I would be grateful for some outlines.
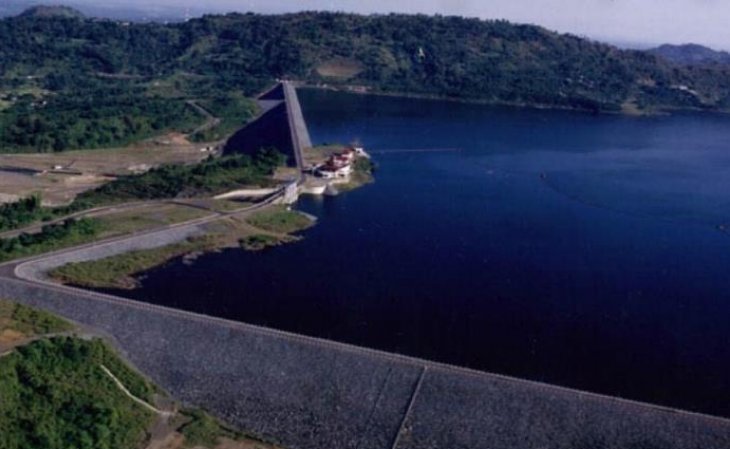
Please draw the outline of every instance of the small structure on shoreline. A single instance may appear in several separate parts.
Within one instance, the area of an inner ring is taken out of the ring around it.
[[[301,193],[317,195],[336,195],[340,189],[334,187],[341,186],[347,190],[364,181],[360,174],[361,168],[368,165],[357,161],[371,158],[360,144],[353,144],[349,146],[322,147],[315,149],[315,153],[310,158],[307,166],[304,170],[306,174],[305,182],[301,187]],[[322,152],[316,155],[317,151]]]
[[[353,165],[357,157],[369,157],[362,147],[347,147],[344,151],[332,154],[325,163],[314,168],[314,174],[325,179],[348,178],[353,171]]]

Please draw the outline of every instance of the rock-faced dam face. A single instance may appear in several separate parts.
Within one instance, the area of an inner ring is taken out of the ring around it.
[[[257,119],[236,132],[226,143],[223,154],[247,154],[252,155],[262,148],[275,148],[281,153],[287,156],[287,164],[292,166],[296,164],[293,143],[290,136],[286,104],[283,101],[263,114]]]
[[[311,142],[298,98],[293,86],[281,83],[259,98],[259,103],[264,111],[258,118],[242,128],[229,138],[224,148],[224,154],[253,154],[261,148],[275,148],[287,157],[287,163],[291,166],[297,166],[296,150],[311,147]]]
[[[259,435],[291,449],[339,448],[346,449],[480,449],[484,448],[505,449],[727,449],[730,445],[730,421],[584,393],[547,385],[451,367],[414,359],[159,307],[82,290],[4,278],[0,280],[0,296],[48,310],[107,334],[123,354],[147,376],[186,404],[202,407],[236,427]]]

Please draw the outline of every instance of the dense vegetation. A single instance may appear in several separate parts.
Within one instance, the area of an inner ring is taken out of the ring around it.
[[[685,65],[730,65],[730,53],[723,51],[717,51],[701,45],[693,44],[674,45],[665,44],[647,51],[674,63]]]
[[[0,448],[7,449],[131,449],[138,447],[151,420],[151,414],[123,394],[99,366],[103,364],[125,383],[136,385],[147,385],[145,381],[127,367],[100,340],[86,341],[64,337],[33,342],[0,359]]]
[[[39,5],[28,8],[19,15],[22,17],[31,17],[48,18],[52,17],[75,18],[81,19],[84,18],[84,14],[70,7],[59,5]]]
[[[270,247],[277,246],[283,243],[283,240],[278,236],[266,234],[256,234],[248,236],[239,239],[239,246],[243,249],[250,251],[259,251]]]
[[[18,236],[0,239],[0,261],[4,261],[42,253],[91,241],[100,232],[98,220],[90,219],[68,219],[61,223],[45,225],[39,233],[23,233]]]
[[[7,203],[0,205],[0,231],[17,228],[23,225],[44,219],[51,218],[53,214],[51,210],[42,207],[39,195],[33,195],[11,203]]]
[[[170,128],[190,130],[203,119],[189,106],[180,100],[147,95],[139,88],[128,86],[92,86],[70,92],[43,96],[43,100],[27,95],[16,100],[12,107],[0,114],[0,146],[6,150],[47,152],[72,149],[101,148],[125,144],[151,136]],[[55,76],[51,75],[48,83],[63,85]]]
[[[16,303],[0,300],[0,332],[8,330],[18,332],[24,337],[28,337],[66,331],[72,328],[71,324],[56,316],[44,311],[35,309]]]
[[[225,138],[237,129],[241,127],[243,123],[255,115],[257,111],[257,107],[255,102],[239,93],[234,93],[223,96],[218,96],[199,102],[202,107],[209,111],[213,111],[215,115],[221,118],[221,122],[216,126],[201,132],[197,132],[189,137],[191,140],[197,142],[211,142],[221,140]]]
[[[143,174],[119,178],[94,190],[82,193],[71,205],[71,209],[81,209],[120,201],[187,197],[204,194],[214,194],[244,186],[260,185],[265,186],[272,182],[269,178],[277,167],[283,164],[284,157],[274,149],[263,149],[252,157],[247,155],[234,155],[217,158],[211,158],[199,164],[186,166],[168,165],[153,169]]]
[[[186,128],[192,111],[184,105],[185,98],[215,100],[230,95],[252,95],[278,77],[298,78],[313,83],[362,85],[376,91],[399,92],[521,104],[530,104],[598,110],[682,108],[724,109],[730,107],[730,69],[722,67],[675,66],[651,53],[623,50],[569,35],[562,35],[534,26],[462,18],[396,15],[370,16],[330,13],[300,13],[277,16],[242,14],[205,17],[178,24],[132,24],[64,18],[15,17],[0,21],[0,89],[4,93],[5,109],[0,118],[0,144],[7,150],[41,150],[114,145],[166,128]],[[83,112],[98,101],[99,108],[92,117],[85,117]],[[17,92],[26,92],[26,99],[18,98]],[[22,137],[29,129],[32,136]]]

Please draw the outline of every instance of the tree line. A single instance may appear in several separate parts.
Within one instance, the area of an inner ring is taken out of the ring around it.
[[[339,13],[313,12],[281,15],[231,14],[224,16],[208,16],[176,24],[134,24],[71,18],[16,17],[0,20],[0,86],[11,91],[34,90],[30,100],[15,99],[11,106],[0,112],[0,148],[4,150],[45,151],[118,145],[167,128],[185,129],[195,116],[182,100],[193,98],[223,98],[234,92],[250,97],[277,78],[294,78],[316,83],[363,85],[375,91],[407,93],[506,103],[587,109],[595,111],[616,111],[628,105],[643,110],[690,108],[721,110],[730,107],[730,70],[725,67],[676,66],[648,52],[626,50],[534,26],[456,17],[393,14],[366,16]],[[343,76],[332,75],[319,70],[325,63],[336,66],[339,62],[359,69]],[[220,101],[214,101],[224,114],[237,114]]]

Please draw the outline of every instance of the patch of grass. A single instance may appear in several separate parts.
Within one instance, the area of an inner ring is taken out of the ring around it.
[[[326,78],[331,78],[348,79],[354,77],[363,71],[365,68],[361,62],[356,60],[343,58],[334,58],[323,63],[317,66],[316,70],[319,75]]]
[[[96,348],[95,356],[99,363],[107,367],[113,374],[127,389],[133,395],[149,403],[154,403],[154,396],[161,393],[157,386],[151,383],[134,370],[120,358],[116,354],[113,350],[99,340],[95,340]]]
[[[207,449],[212,449],[224,443],[220,440],[225,439],[241,442],[241,446],[236,445],[233,447],[250,448],[270,448],[274,449],[275,447],[256,436],[250,434],[239,432],[227,426],[205,412],[198,409],[184,409],[181,413],[186,422],[180,426],[178,430],[184,437],[184,444],[186,448],[199,447],[203,447]]]
[[[248,207],[255,203],[245,201],[229,200],[212,200],[211,207],[215,210],[219,212],[228,212]]]
[[[160,265],[170,260],[190,253],[215,251],[221,248],[238,246],[251,251],[296,240],[295,236],[284,235],[311,226],[312,220],[304,214],[281,207],[273,207],[249,217],[246,223],[233,218],[226,218],[206,225],[207,235],[192,237],[184,241],[160,247],[133,251],[97,260],[66,264],[50,271],[48,275],[59,282],[89,288],[102,288],[133,289],[138,286],[134,276]],[[268,231],[278,235],[272,235],[260,231]],[[261,230],[252,229],[251,225]]]
[[[173,205],[159,205],[152,208],[145,208],[97,217],[103,229],[99,238],[104,238],[119,235],[127,234],[139,231],[191,220],[208,215],[210,214],[204,210],[192,207]]]
[[[101,340],[87,341],[65,337],[36,341],[20,348],[0,359],[0,446],[4,449],[65,449],[69,448],[124,449],[138,448],[144,439],[146,430],[152,422],[152,414],[125,395],[101,369],[100,365],[112,366],[116,376],[129,385],[145,381],[133,373]],[[130,373],[126,376],[119,366],[124,366]]]
[[[281,206],[255,213],[247,219],[247,222],[254,227],[267,231],[278,233],[286,234],[306,229],[312,225],[312,221],[308,216],[296,211],[287,209],[286,207]]]
[[[73,327],[70,323],[54,315],[44,311],[25,306],[21,304],[0,300],[0,331],[9,330],[20,332],[27,337],[67,331],[72,329]]]
[[[372,174],[375,170],[375,165],[372,160],[367,157],[357,157],[354,162],[353,167],[354,171],[359,173]]]
[[[305,149],[303,153],[305,166],[308,165],[315,165],[323,163],[333,154],[343,151],[346,147],[340,144],[325,144]]]
[[[202,446],[211,448],[217,445],[219,439],[225,437],[236,439],[240,435],[236,432],[231,430],[224,426],[214,418],[200,410],[186,410],[182,413],[191,420],[178,429],[185,438],[185,446],[188,447]]]
[[[107,288],[132,289],[137,286],[134,275],[160,265],[176,257],[196,251],[204,251],[214,246],[212,239],[204,238],[192,238],[182,242],[161,247],[134,251],[98,260],[66,264],[50,271],[49,276],[61,282],[88,288]]]
[[[282,239],[280,237],[271,235],[263,234],[256,234],[254,235],[248,236],[239,240],[239,243],[242,248],[249,251],[257,251],[262,250],[269,247],[277,246],[283,243]]]

